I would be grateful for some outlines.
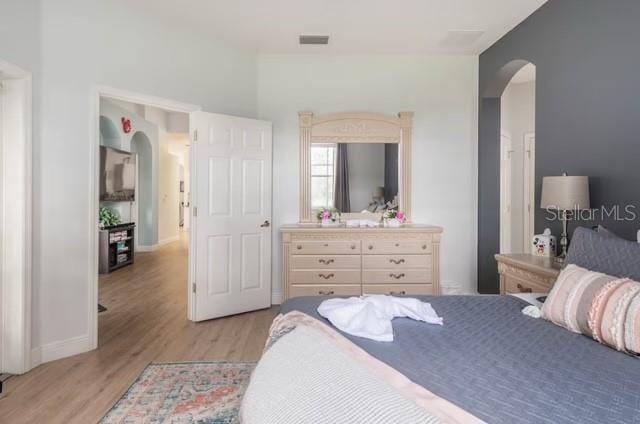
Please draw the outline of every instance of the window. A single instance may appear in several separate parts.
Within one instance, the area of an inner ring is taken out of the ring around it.
[[[324,145],[313,145],[311,148],[311,179],[312,209],[327,208],[334,208],[334,202],[335,165],[336,153],[336,145],[328,144]]]

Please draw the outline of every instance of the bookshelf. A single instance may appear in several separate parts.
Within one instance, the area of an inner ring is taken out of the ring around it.
[[[106,274],[134,263],[135,251],[135,236],[134,234],[135,224],[129,223],[108,227],[100,230],[99,237],[99,273]]]

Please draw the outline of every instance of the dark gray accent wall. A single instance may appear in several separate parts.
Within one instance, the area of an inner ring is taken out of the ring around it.
[[[479,138],[478,289],[480,293],[497,293],[499,288],[497,269],[493,256],[499,249],[499,158],[500,96],[510,77],[526,61],[536,64],[536,202],[539,206],[542,177],[567,172],[571,175],[590,175],[592,207],[605,208],[632,206],[636,219],[624,220],[605,216],[583,222],[583,225],[604,225],[625,238],[634,239],[640,226],[640,111],[640,0],[551,0],[481,55],[479,66]],[[548,221],[544,210],[536,209],[536,232],[550,226],[557,236],[560,231],[559,223]],[[625,214],[620,210],[622,217],[633,218],[633,214]]]

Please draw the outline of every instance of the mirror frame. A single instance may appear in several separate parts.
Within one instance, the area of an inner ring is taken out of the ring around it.
[[[396,116],[375,113],[351,112],[314,116],[313,112],[303,111],[299,113],[300,137],[300,223],[310,223],[316,221],[312,215],[311,198],[311,145],[318,143],[366,143],[399,144],[398,160],[399,180],[399,210],[406,212],[407,222],[411,222],[411,154],[413,119],[414,112],[401,112]]]

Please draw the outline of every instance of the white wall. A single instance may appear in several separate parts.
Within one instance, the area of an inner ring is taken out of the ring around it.
[[[91,146],[89,142],[94,130],[92,89],[96,84],[114,87],[200,105],[208,111],[254,117],[256,113],[256,60],[255,55],[224,47],[180,24],[156,19],[149,10],[140,10],[133,3],[122,0],[65,0],[37,2],[22,0],[18,2],[2,1],[2,28],[9,9],[7,22],[17,33],[0,36],[0,57],[23,59],[23,51],[33,52],[42,59],[41,84],[36,86],[35,103],[42,112],[35,127],[41,126],[34,140],[34,312],[32,342],[44,361],[93,348],[93,342],[89,337],[89,323],[95,307],[91,302],[89,289],[95,277],[90,271],[90,233],[95,230],[96,216],[90,193],[93,176],[90,172]],[[11,15],[24,4],[25,11],[18,16]],[[31,53],[20,64],[31,62]],[[41,30],[34,26],[32,22],[40,22]],[[39,48],[34,39],[41,39]]]
[[[385,144],[348,144],[348,160],[349,188],[351,212],[360,212],[368,207],[369,203],[372,202],[374,190],[378,187],[384,186],[385,160]]]
[[[477,113],[478,57],[444,57],[384,56],[262,55],[259,59],[258,105],[260,118],[274,122],[274,166],[273,221],[275,230],[284,224],[298,222],[299,148],[298,111],[309,110],[319,114],[343,111],[361,110],[394,114],[403,111],[415,111],[413,162],[413,215],[415,221],[443,226],[445,231],[442,242],[442,280],[445,290],[476,293],[477,149]],[[273,285],[276,296],[282,292],[280,235],[276,232],[273,239]]]
[[[525,134],[535,132],[535,81],[521,83],[512,83],[508,85],[501,99],[501,126],[510,135],[512,142],[512,175],[511,194],[512,198],[511,221],[511,251],[515,253],[524,252],[525,237],[524,232],[524,197],[523,193],[524,177],[523,173],[525,156],[524,145]]]

